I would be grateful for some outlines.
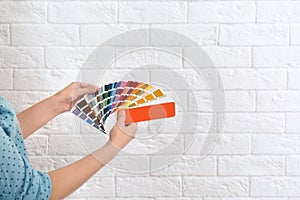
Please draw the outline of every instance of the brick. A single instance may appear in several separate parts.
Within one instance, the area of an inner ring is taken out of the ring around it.
[[[159,24],[155,24],[149,27],[153,28],[163,29],[162,30],[152,33],[152,35],[150,31],[150,43],[154,45],[163,46],[174,46],[179,47],[191,45],[194,47],[195,43],[193,45],[186,41],[191,41],[196,43],[200,45],[213,45],[217,44],[217,39],[218,29],[216,25],[206,24],[165,24],[161,25]],[[162,31],[165,29],[166,31]]]
[[[113,2],[61,2],[57,3],[51,2],[48,9],[48,16],[49,22],[58,23],[117,23],[117,4]]]
[[[172,200],[204,200],[201,198],[195,198],[183,197],[179,197],[177,198],[172,198]],[[170,200],[170,198],[157,198],[154,200]]]
[[[26,69],[22,70],[18,70],[14,71],[14,89],[19,90],[57,90],[61,89],[72,82],[76,80],[76,76],[78,75],[78,71],[64,70],[35,70]]]
[[[300,89],[299,81],[300,71],[300,70],[296,69],[292,69],[288,70],[288,89]]]
[[[300,22],[300,13],[299,15],[300,7],[300,3],[295,1],[288,2],[282,1],[262,1],[257,3],[257,20],[258,22],[277,23],[281,23],[286,22],[291,23],[296,22]]]
[[[298,177],[255,177],[251,179],[251,181],[250,192],[251,196],[263,196],[268,197],[266,196],[273,197],[287,197],[285,196],[294,197],[298,197],[300,194],[299,188],[300,186],[300,181]]]
[[[10,43],[10,38],[9,29],[9,25],[1,24],[0,27],[0,45],[9,45]]]
[[[124,23],[185,23],[187,16],[187,8],[185,2],[121,2],[119,5],[119,22]]]
[[[50,68],[61,68],[65,69],[76,68],[81,68],[88,57],[91,54],[93,50],[92,48],[87,48],[81,47],[83,48],[73,47],[67,47],[69,48],[63,47],[50,47],[46,49],[46,66]]]
[[[100,134],[96,135],[84,135],[80,134],[82,135],[53,135],[49,136],[49,155],[62,156],[70,156],[85,155],[94,151],[98,149],[102,145],[106,142],[103,142],[106,140],[104,136]]]
[[[57,25],[43,24],[38,25],[12,25],[11,29],[12,39],[12,45],[37,46],[61,46],[66,45],[71,46],[78,45],[79,41],[78,26],[74,25]]]
[[[226,91],[225,94],[225,111],[230,112],[237,112],[254,111],[255,109],[255,96],[254,92],[250,91]]]
[[[202,158],[196,155],[183,155],[179,157],[177,155],[176,157],[166,156],[157,155],[157,156],[153,155],[155,156],[151,156],[151,169],[154,171],[150,174],[152,175],[159,176],[164,176],[187,175],[201,175],[199,176],[206,175],[216,175],[216,161],[215,157],[207,156],[209,157]],[[177,158],[178,157],[178,160],[174,160]],[[164,161],[164,163],[160,162]],[[158,169],[155,171],[153,170]]]
[[[218,135],[216,135],[217,140],[215,141],[211,141],[211,145],[210,148],[213,148],[211,152],[208,153],[211,155],[236,154],[249,154],[250,152],[251,144],[250,137],[246,135],[233,135],[222,134]],[[206,135],[194,134],[195,135],[188,134],[186,135],[185,136],[185,146],[186,150],[185,154],[195,154],[199,155],[202,150],[203,147],[209,143],[204,144],[205,140],[206,138],[210,138]],[[214,137],[209,136],[212,138]]]
[[[69,196],[72,197],[95,197],[99,196],[104,197],[114,197],[115,195],[115,182],[114,178],[113,178],[94,177],[90,179],[84,184],[76,191]]]
[[[12,70],[6,69],[0,69],[0,77],[1,83],[0,90],[8,90],[13,88],[13,79]]]
[[[232,1],[228,2],[189,2],[188,7],[188,22],[191,23],[208,23],[206,22],[213,23],[235,23],[254,22],[255,18],[255,6],[254,2],[245,2]]]
[[[0,47],[0,53],[1,57],[0,62],[0,68],[43,68],[44,66],[44,55],[43,50],[42,48],[28,47]]]
[[[298,56],[300,52],[300,48],[295,46],[291,46],[287,47],[254,47],[253,50],[253,66],[256,67],[298,67],[300,62],[300,60]]]
[[[48,138],[47,136],[35,135],[25,140],[25,144],[27,149],[28,154],[31,155],[47,155],[48,149]]]
[[[153,134],[159,131],[162,133],[171,133],[175,134],[182,133],[206,133],[210,127],[211,129],[215,131],[217,127],[212,121],[213,115],[212,113],[187,112],[177,112],[175,118],[171,118],[165,122],[168,122],[163,125],[163,127],[165,128],[161,129],[161,124],[151,123],[150,130]]]
[[[80,136],[74,136],[70,135],[66,136],[62,136],[62,135],[58,137],[54,135],[49,137],[49,155],[66,156],[72,156],[83,155],[87,153],[85,148],[83,147],[82,142]]]
[[[180,68],[182,68],[182,52],[180,48],[170,48],[162,50],[160,49],[154,49],[148,48],[150,49],[143,49],[133,50],[129,52],[128,52],[124,55],[122,55],[123,49],[121,50],[115,50],[117,51],[117,55],[121,55],[123,56],[117,59],[116,60],[116,68],[123,68],[127,69],[140,67],[145,66],[146,69],[148,64],[150,69],[149,72],[153,68],[159,68],[163,66],[173,69]]]
[[[170,92],[171,91],[164,90],[164,91],[169,93],[166,94],[176,102],[175,106],[175,110],[178,111],[183,112],[187,112],[188,110],[188,100],[189,92],[187,91],[174,91]]]
[[[190,90],[188,100],[189,98],[189,107],[190,111],[210,112],[218,111],[213,109],[213,100],[211,94],[211,92],[205,91],[195,91],[193,92],[191,91]]]
[[[236,177],[195,177],[192,176],[188,177],[184,177],[183,180],[183,195],[186,196],[191,196],[195,197],[204,196],[222,196],[224,197],[229,196],[233,197],[238,196],[247,196],[249,191],[248,187],[249,187],[248,179],[243,177],[240,178]],[[227,186],[230,185],[230,187]]]
[[[253,46],[260,45],[287,45],[289,42],[288,26],[284,25],[269,25],[259,24],[243,25],[239,25],[233,24],[235,25],[220,25],[220,37],[219,41],[221,45],[232,45],[230,46],[239,45],[249,45]]]
[[[42,2],[36,2],[16,1],[2,1],[4,2],[0,2],[0,22],[3,23],[38,23],[45,22],[46,18],[46,3]]]
[[[246,175],[244,176],[253,175],[284,175],[285,161],[284,157],[268,156],[221,156],[218,161],[218,174],[221,175],[227,175],[231,176],[238,175]]]
[[[225,94],[225,111],[229,112],[250,111],[255,111],[255,93],[250,91],[226,91]],[[189,102],[189,107],[194,110],[196,110],[195,109],[193,105],[197,104],[198,111],[207,112],[212,112],[221,111],[221,109],[217,107],[217,110],[213,110],[212,103],[212,99],[211,92],[201,91],[196,91],[192,93],[190,91]],[[212,92],[213,94],[217,95],[221,94],[217,92]],[[198,98],[197,99],[193,98],[193,94],[194,95]]]
[[[133,36],[129,37],[125,34],[121,36],[118,35],[120,35],[129,31],[134,31],[134,30],[147,28],[148,27],[144,25],[118,24],[106,24],[104,25],[100,24],[96,24],[92,25],[91,24],[87,25],[81,25],[80,32],[81,45],[88,45],[92,46],[99,45],[105,42],[109,41],[109,39],[113,38],[118,36],[120,39],[117,40],[117,44],[123,46],[121,45],[127,46],[147,44],[149,43],[148,38],[149,37],[147,32],[146,31],[142,31],[138,33],[135,34],[133,39]]]
[[[127,69],[116,69],[112,66],[108,67],[106,70],[98,69],[88,69],[84,67],[80,69],[80,77],[79,77],[81,81],[89,82],[100,85],[105,84],[109,82],[111,82],[123,80],[133,80],[137,81],[148,82],[149,84],[150,79],[149,70],[147,69],[137,69],[133,70]]]
[[[203,49],[207,54],[210,58],[216,67],[250,67],[251,65],[251,49],[247,47],[222,47],[210,46],[208,47],[203,47]]]
[[[276,133],[281,133],[284,131],[285,119],[284,114],[274,113],[231,113],[233,114],[228,113],[226,114],[225,115],[225,120],[223,130],[224,132],[255,133],[269,132]]]
[[[287,198],[278,198],[270,197],[272,198],[268,197],[233,197],[235,198],[229,197],[204,197],[203,200],[287,200]]]
[[[213,100],[214,96],[221,97],[222,92],[217,92],[199,91],[189,91],[188,101],[189,111],[193,112],[198,111],[207,113],[211,113],[222,109],[224,107],[218,106],[214,106],[213,108]]]
[[[292,45],[298,45],[300,44],[300,40],[298,36],[299,36],[300,32],[300,26],[298,25],[291,25],[290,28],[290,40]]]
[[[173,90],[200,90],[217,89],[218,87],[218,79],[217,75],[214,70],[206,69],[202,69],[200,68],[197,72],[195,69],[191,68],[186,68],[184,69],[173,70],[169,69],[151,69],[151,73],[150,77],[152,82],[157,82],[161,84],[161,85],[165,85],[169,87]],[[206,83],[208,80],[212,88],[208,88],[207,84]]]
[[[179,177],[164,177],[166,178],[160,177],[127,177],[125,178],[117,178],[116,185],[116,191],[118,196],[121,197],[141,197],[145,196],[150,197],[175,197],[180,195],[180,189],[181,185]],[[172,191],[172,193],[169,192]]]
[[[300,168],[300,157],[298,156],[288,156],[286,159],[286,174],[289,175],[300,175],[299,166]]]
[[[148,176],[151,169],[150,168],[150,161],[149,156],[145,154],[139,155],[134,152],[127,151],[127,149],[123,149],[114,159],[107,164],[107,167],[114,173],[116,177],[127,177],[132,176],[130,177]],[[137,140],[136,137],[135,140]]]
[[[30,162],[35,169],[37,170],[44,171],[48,172],[59,168],[64,167],[68,165],[73,163],[81,158],[83,156],[51,156],[47,155],[41,156],[30,156],[29,154],[29,158]],[[111,169],[110,169],[106,166],[104,166],[101,170],[96,173],[93,177],[112,177],[115,175],[114,174]]]
[[[216,145],[214,147],[211,152],[213,154],[222,154],[249,154],[250,150],[250,138],[249,136],[231,135],[227,135],[223,134],[225,135],[221,135],[219,140],[217,142],[216,140]]]
[[[288,154],[292,155],[295,154],[299,154],[300,150],[300,137],[296,135],[280,135],[271,134],[267,135],[256,135],[252,137],[252,154],[266,154],[281,155]]]
[[[192,68],[201,72],[202,70],[206,70],[210,68],[214,68],[215,66],[213,62],[205,51],[198,47],[193,46],[195,44],[189,44],[193,47],[189,47],[189,46],[183,48],[183,64],[184,68]]]
[[[300,126],[299,121],[300,117],[300,113],[287,113],[286,116],[286,132],[293,133],[300,133]]]
[[[105,197],[101,198],[97,197],[94,197],[90,198],[87,199],[91,200],[155,200],[152,198],[127,198],[111,197]],[[86,200],[86,198],[70,197],[71,198],[67,198],[67,200]],[[101,196],[100,194],[99,196]]]
[[[276,70],[272,69],[220,69],[222,70],[218,70],[220,75],[220,78],[222,82],[224,89],[285,89],[286,87],[286,70],[282,70],[280,69]]]
[[[41,131],[44,133],[54,135],[64,135],[68,134],[72,135],[79,134],[83,134],[85,133],[81,131],[80,126],[82,124],[86,126],[88,126],[88,124],[83,124],[87,122],[85,122],[78,117],[77,118],[74,114],[70,113],[67,112],[60,115],[53,119],[49,124],[49,126],[45,126],[43,130]]]
[[[257,95],[257,110],[260,111],[300,111],[300,102],[299,104],[300,92],[298,91],[286,91],[276,92],[278,91],[272,92],[267,91],[265,92],[258,92]]]
[[[1,92],[1,95],[5,96],[11,103],[16,105],[21,104],[27,104],[32,105],[50,96],[47,92],[42,91],[5,91]]]
[[[137,155],[154,154],[165,155],[165,154],[170,155],[175,155],[182,154],[184,150],[184,145],[183,136],[175,134],[167,134],[163,132],[165,131],[160,132],[160,130],[156,131],[156,132],[152,130],[150,133],[142,135],[138,129],[137,133],[138,137],[125,147],[125,151],[136,154]],[[150,137],[151,133],[156,135]]]

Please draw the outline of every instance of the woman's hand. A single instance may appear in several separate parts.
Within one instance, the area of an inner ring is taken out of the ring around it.
[[[26,138],[45,124],[58,115],[62,113],[70,110],[75,102],[84,95],[89,93],[93,93],[97,91],[98,87],[91,84],[85,83],[73,82],[63,89],[52,96],[43,100],[23,111],[17,115],[20,125],[22,132],[23,137]]]
[[[126,120],[125,112],[126,111],[122,110],[118,112],[117,118],[117,122],[110,132],[110,136],[109,140],[111,144],[120,149],[124,148],[135,136],[137,129],[137,125],[136,123],[132,123],[128,125],[125,125],[125,118]]]
[[[77,82],[73,82],[66,87],[55,94],[54,96],[57,100],[59,108],[58,108],[60,113],[66,112],[71,110],[71,109],[76,102],[76,101],[80,99],[83,95],[93,93],[97,91],[99,89],[98,86],[93,85],[88,83]]]

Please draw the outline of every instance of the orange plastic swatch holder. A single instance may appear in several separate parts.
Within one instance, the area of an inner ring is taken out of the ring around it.
[[[175,116],[175,103],[173,102],[167,102],[169,103],[164,103],[146,106],[138,107],[134,108],[130,108],[125,110],[126,116],[125,124],[129,124],[133,122],[138,122],[151,120],[163,118],[167,118]]]

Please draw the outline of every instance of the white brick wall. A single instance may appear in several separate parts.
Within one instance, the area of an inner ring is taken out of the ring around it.
[[[210,114],[201,113],[201,121],[192,120],[197,111],[193,109],[192,91],[187,91],[170,76],[165,80],[165,84],[171,84],[183,94],[182,105],[185,119],[196,125],[200,133],[195,138],[190,127],[184,128],[185,136],[179,139],[179,146],[172,146],[168,152],[188,146],[193,139],[189,150],[173,164],[160,170],[144,174],[130,174],[113,170],[106,167],[98,173],[68,199],[169,200],[300,200],[300,122],[300,46],[300,1],[241,0],[219,1],[212,0],[190,1],[86,1],[13,1],[0,1],[0,93],[11,101],[17,112],[52,94],[70,82],[76,80],[77,73],[85,59],[94,48],[109,38],[129,30],[148,27],[166,28],[183,34],[197,42],[210,57],[218,68],[225,91],[226,105],[224,132],[214,149],[205,159],[199,158],[199,147],[203,144],[205,137],[203,133],[209,126]],[[51,121],[26,142],[32,164],[38,169],[49,170],[65,165],[79,158],[86,153],[79,136],[77,127],[72,127],[73,122],[80,123],[73,115],[65,114]],[[181,72],[194,83],[197,90],[199,111],[211,112],[208,93],[199,82],[199,77]],[[165,155],[156,155],[150,158],[143,155],[125,157],[123,161],[140,163],[135,169],[155,167],[157,160],[170,159]],[[125,71],[124,66],[131,68],[130,59],[118,64],[108,77],[113,79]],[[175,68],[189,67],[175,59],[165,58],[163,62],[168,63]],[[142,72],[146,80],[154,80],[164,71],[156,70],[151,73]],[[87,135],[87,139],[95,147],[99,146],[94,138]],[[153,148],[157,141],[151,141],[150,145],[141,145],[142,149]],[[171,135],[166,134],[161,137],[163,141]],[[218,80],[213,73],[210,78]],[[133,61],[140,64],[143,60]],[[172,132],[172,127],[165,128]],[[136,150],[133,146],[127,149]],[[153,131],[158,127],[152,126]]]

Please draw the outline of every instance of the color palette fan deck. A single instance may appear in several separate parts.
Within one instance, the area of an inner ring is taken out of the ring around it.
[[[99,90],[94,93],[83,96],[72,108],[71,112],[101,131],[106,134],[104,125],[109,116],[113,113],[124,108],[126,115],[126,124],[133,122],[143,121],[162,118],[166,118],[175,116],[175,103],[168,97],[164,94],[162,90],[146,83],[131,81],[121,81],[117,82],[111,83],[99,87]]]

